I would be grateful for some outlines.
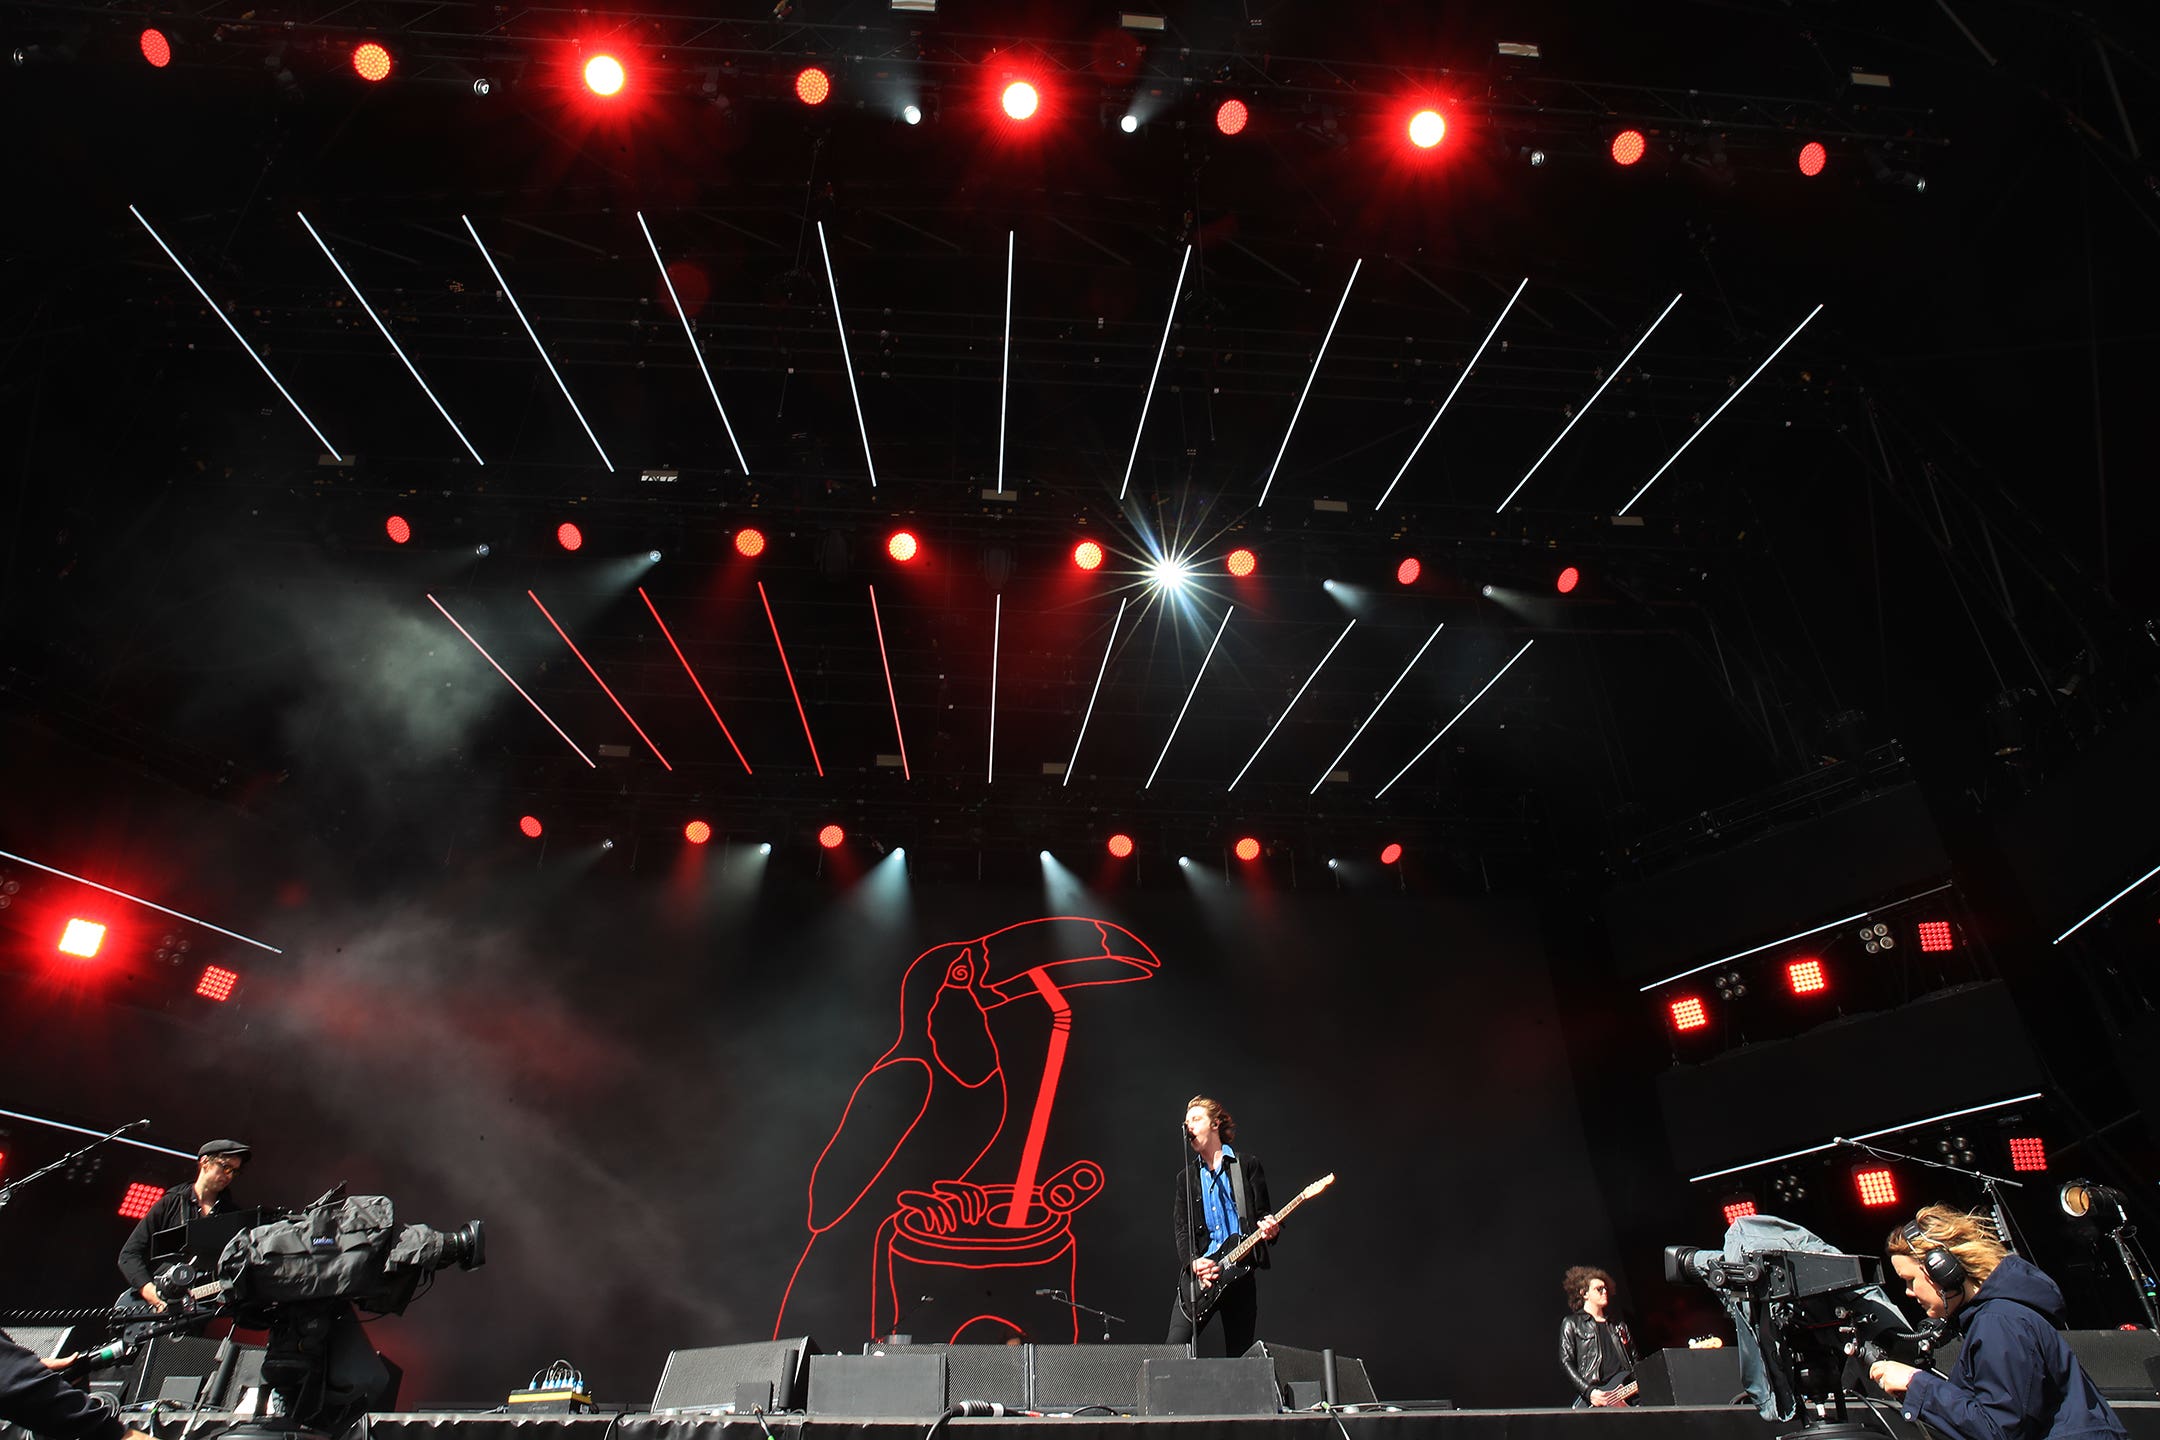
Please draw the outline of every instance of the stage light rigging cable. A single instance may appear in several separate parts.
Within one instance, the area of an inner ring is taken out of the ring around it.
[[[1388,689],[1342,749],[1322,772],[1308,793],[1316,793],[1384,706],[1446,626],[1441,622],[1411,659],[1397,679]]]
[[[843,363],[856,413],[869,477],[874,489],[878,483],[868,433],[846,336],[846,330],[837,289],[837,283],[826,240],[823,222],[818,220],[816,227],[834,307],[836,326],[843,354]]]
[[[638,592],[647,605],[662,633],[680,662],[745,770],[746,774],[754,773],[750,765],[686,657],[645,589],[640,585]]]
[[[1192,253],[1192,245],[1186,244],[1171,304],[1145,396],[1119,497],[1122,501],[1127,493],[1152,400],[1152,396],[1160,371],[1182,290],[1183,282]]]
[[[1258,506],[1264,506],[1272,485],[1318,372],[1362,265],[1362,258],[1356,261],[1328,328],[1316,353],[1314,363],[1296,406],[1258,501]]]
[[[672,771],[673,767],[616,695],[532,590],[528,589],[528,596],[587,671],[640,737],[653,752],[665,769]]]
[[[1236,609],[1234,604],[1227,608],[1221,624],[1199,668],[1155,764],[1143,789],[1151,789],[1185,716],[1224,633]]]
[[[273,954],[284,954],[282,949],[130,893],[1,849],[0,857],[131,902],[240,941]]]
[[[1458,711],[1375,795],[1375,799],[1380,798],[1446,734],[1507,672],[1534,643],[1534,639],[1525,642],[1508,662],[1467,702]]]
[[[1230,783],[1225,792],[1233,791],[1287,718],[1292,710],[1358,621],[1351,619],[1291,699],[1246,763]]]
[[[1681,300],[1683,294],[1678,292],[1618,364],[1609,371],[1588,400],[1572,415],[1559,433],[1495,509],[1494,514],[1502,513],[1583,416],[1633,359],[1635,355]]]
[[[460,633],[548,724],[591,768],[598,768],[595,763],[524,689],[431,593],[425,596]]]
[[[1077,735],[1074,747],[1060,786],[1069,786],[1080,748],[1110,660],[1122,614],[1127,602],[1126,598],[1121,598],[1106,645],[1103,660]]]
[[[738,463],[745,477],[750,476],[747,463],[693,330],[644,216],[640,210],[636,217],[648,243],[695,359],[719,414]]]
[[[1394,489],[1415,459],[1473,370],[1510,311],[1527,286],[1527,275],[1521,281],[1452,387],[1405,460],[1376,503],[1375,511],[1383,507]]]
[[[894,721],[904,779],[911,779],[897,702],[874,584],[870,584],[868,588],[883,669]]]
[[[507,300],[580,423],[610,473],[616,469],[530,323],[503,275],[468,216],[461,215],[461,220],[479,249]]]

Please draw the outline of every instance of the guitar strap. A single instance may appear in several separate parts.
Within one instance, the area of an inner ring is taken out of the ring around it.
[[[1246,1234],[1252,1233],[1258,1217],[1253,1210],[1242,1161],[1239,1157],[1233,1156],[1228,1161],[1232,1174],[1232,1194],[1239,1218],[1239,1232]]]

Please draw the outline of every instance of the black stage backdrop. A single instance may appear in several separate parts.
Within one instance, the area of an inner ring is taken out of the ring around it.
[[[769,869],[754,850],[711,846],[662,875],[486,866],[432,873],[426,890],[333,904],[298,896],[264,925],[291,953],[250,963],[238,1002],[169,1014],[91,999],[75,970],[7,976],[0,1105],[102,1125],[148,1114],[153,1138],[185,1148],[228,1133],[261,1147],[239,1190],[248,1201],[300,1203],[338,1181],[395,1197],[406,1220],[489,1223],[490,1261],[478,1274],[447,1273],[404,1317],[375,1326],[376,1344],[406,1367],[406,1401],[492,1401],[558,1356],[580,1366],[607,1402],[647,1399],[668,1349],[803,1333],[845,1350],[894,1320],[919,1339],[1074,1338],[1071,1313],[1032,1292],[1057,1287],[1123,1318],[1114,1339],[1160,1341],[1171,1301],[1171,1185],[1186,1097],[1203,1090],[1230,1105],[1281,1206],[1305,1183],[1331,1171],[1340,1182],[1295,1216],[1261,1288],[1262,1337],[1365,1356],[1384,1394],[1489,1403],[1564,1399],[1552,1356],[1562,1267],[1615,1258],[1532,916],[1513,905],[1372,894],[1282,893],[1228,884],[1202,867],[1100,898],[1060,870],[1038,891],[910,891],[891,858],[851,883]],[[109,1258],[129,1227],[112,1209],[127,1179],[178,1182],[189,1165],[110,1147],[92,1184],[46,1181],[0,1215],[7,1306],[100,1302],[118,1286]],[[15,1121],[7,1147],[12,1175],[62,1149],[60,1138]],[[1010,1198],[1031,1153],[1040,1202],[1015,1217]],[[904,1209],[898,1193],[943,1183],[948,1202]]]

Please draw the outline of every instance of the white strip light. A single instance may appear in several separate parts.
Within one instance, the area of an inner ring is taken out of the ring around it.
[[[2043,1091],[2025,1094],[1891,1126],[1844,1139],[1866,1141],[1987,1111],[2025,1103],[2044,1098]],[[1690,1183],[1714,1179],[1838,1148],[1840,1140],[1828,1142],[1732,1167],[1689,1177]]]
[[[998,655],[1001,633],[1002,593],[995,597],[994,610],[993,643],[990,700],[989,748],[986,776],[986,785],[994,781],[996,704],[998,673]]]
[[[139,210],[132,203],[128,208],[201,297],[210,310],[226,327],[330,454],[342,463],[345,458],[324,435],[233,323]]]
[[[1188,244],[1185,250],[1161,342],[1148,385],[1119,497],[1122,501],[1127,493],[1155,387],[1175,317],[1178,301],[1182,294],[1183,283],[1193,248]]]
[[[1226,790],[1234,790],[1236,785],[1240,782],[1298,702],[1336,650],[1357,622],[1353,618],[1339,635],[1301,686],[1248,760]]]
[[[1308,794],[1316,793],[1384,706],[1445,627],[1445,622],[1440,623],[1412,658],[1398,677],[1353,734],[1349,741],[1323,771]]]
[[[614,466],[529,321],[499,268],[468,217],[461,215],[461,219],[496,279],[502,291],[555,381],[608,470],[613,474]]]
[[[1009,390],[1010,350],[1015,255],[1014,246],[1014,231],[1008,231],[1008,274],[1007,279],[1004,342],[1000,398],[1000,425],[997,482],[997,491],[1002,495],[1005,464],[1007,425],[1007,398]]]
[[[1,849],[0,859],[12,861],[128,901],[242,942],[273,954],[283,954],[282,949],[130,893]]]
[[[567,744],[592,768],[597,768],[596,764],[538,704],[448,610],[431,594],[427,594],[427,599],[520,695]]]
[[[700,370],[722,421],[739,466],[746,479],[750,473],[742,451],[692,328],[645,218],[640,210],[635,215],[645,236]]]
[[[1771,353],[1760,363],[1756,369],[1702,424],[1636,493],[1615,513],[1616,517],[1626,515],[1642,497],[1699,436],[1729,407],[1824,307],[1819,303]]]
[[[1890,910],[1951,888],[1955,882],[1946,882],[1900,900],[1849,915],[1688,969],[1638,988],[1638,993],[1644,993],[1677,980],[1781,946],[1866,917],[1883,910]]]
[[[197,1160],[197,1156],[193,1153],[95,1130],[85,1127],[47,1118],[0,1108],[0,1116],[40,1125],[66,1132],[105,1139],[118,1143],[185,1160]]]
[[[1127,601],[1121,597],[1099,672],[1070,758],[1060,786],[1069,786],[1077,756],[1099,692],[1115,642],[1118,627]]]
[[[1273,482],[1311,389],[1362,265],[1361,258],[1354,263],[1352,273],[1316,354],[1314,364],[1302,391],[1258,502],[1258,506],[1264,506]]]
[[[1232,605],[1227,609],[1217,633],[1207,652],[1176,718],[1156,763],[1143,789],[1151,789],[1193,699],[1215,651],[1235,611],[1236,606]]]
[[[2156,866],[2122,889],[2057,937],[2051,944],[2059,944],[2092,920],[2096,918],[2133,890],[2160,873],[2160,866]]]
[[[1507,672],[1534,643],[1534,639],[1526,642],[1516,653],[1431,739],[1376,793],[1375,798],[1380,798],[1446,734]]]
[[[1682,293],[1677,293],[1617,366],[1612,369],[1581,408],[1577,410],[1560,432],[1495,509],[1494,514],[1502,513],[1514,498],[1603,393],[1633,359],[1635,355],[1681,300]]]
[[[1484,352],[1527,285],[1527,277],[1524,277],[1462,372],[1415,445],[1375,505],[1376,510],[1383,507],[1392,491],[1411,465],[1471,373]]]
[[[867,467],[873,489],[878,484],[866,426],[847,340],[845,324],[841,311],[836,279],[826,240],[823,222],[818,221],[817,232],[834,306],[836,325],[843,354],[843,363],[856,413]]]

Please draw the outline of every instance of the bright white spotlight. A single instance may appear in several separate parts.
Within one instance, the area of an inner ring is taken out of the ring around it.
[[[759,850],[761,855],[769,856],[773,850],[770,842],[760,843]]]
[[[1327,862],[1327,867],[1332,870],[1340,868],[1340,862],[1338,858],[1330,858]]]
[[[475,545],[473,553],[478,557],[485,558],[491,554],[491,546],[486,542],[481,542]]]
[[[1126,134],[1134,134],[1139,127],[1139,119],[1135,114],[1127,113],[1120,118],[1119,125],[1120,130]]]
[[[662,552],[657,549],[648,550],[648,559],[651,563],[658,564],[662,559]]]
[[[901,115],[905,123],[911,126],[920,125],[924,114],[918,105],[912,104],[904,105]]]
[[[1191,862],[1188,856],[1180,856],[1177,862],[1180,867],[1189,867]]]
[[[1147,575],[1150,583],[1159,589],[1175,593],[1183,590],[1191,577],[1191,569],[1182,558],[1164,558],[1148,566]]]
[[[1051,859],[1051,853],[1046,849],[1039,850],[1039,859],[1046,861]]]

